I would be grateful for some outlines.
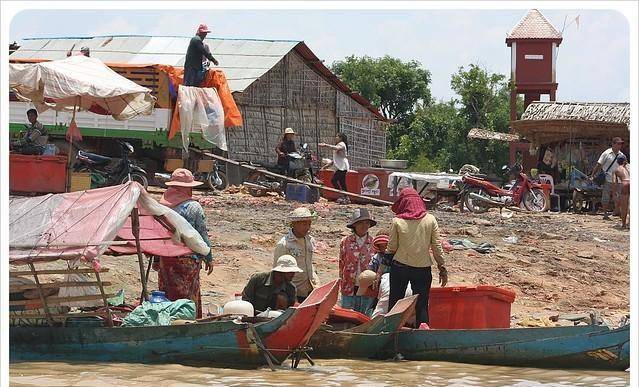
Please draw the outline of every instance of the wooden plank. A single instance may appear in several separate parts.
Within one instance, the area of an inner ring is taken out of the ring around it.
[[[38,270],[35,272],[39,275],[50,274],[94,274],[96,271],[92,269],[47,269],[43,270]],[[30,271],[17,271],[11,272],[9,272],[10,277],[16,277],[30,275],[33,273]],[[102,268],[98,271],[101,273],[108,272],[110,268]]]
[[[56,305],[69,302],[83,301],[96,300],[100,300],[104,297],[100,293],[95,295],[74,296],[64,297],[48,297],[42,302],[46,302],[46,305]],[[19,300],[9,301],[9,306],[18,306],[32,304],[34,300],[30,299],[28,300]],[[106,297],[110,298],[115,296],[115,294],[107,294]]]
[[[92,312],[78,312],[63,314],[51,314],[50,316],[53,318],[62,318],[83,317],[100,316],[104,316],[108,313],[105,311],[96,311]],[[28,314],[12,314],[12,310],[9,313],[9,318],[18,318],[22,319],[37,318],[43,318],[47,315],[38,313]]]
[[[101,280],[99,273],[95,273],[100,292],[101,297],[102,295],[103,302],[105,306],[107,314],[107,322],[109,327],[113,327],[113,321],[106,294],[104,290],[103,282]]]
[[[100,284],[96,281],[89,281],[87,282],[72,282],[42,283],[40,284],[41,288],[46,289],[64,287],[81,287],[96,286]],[[25,290],[36,289],[38,285],[34,284],[25,284],[23,285],[9,285],[10,292]],[[110,282],[101,282],[105,286],[110,286],[113,284]]]
[[[392,205],[394,202],[387,201],[353,193],[347,191],[343,191],[317,184],[311,183],[288,177],[274,173],[260,167],[255,166],[242,163],[207,152],[202,151],[192,148],[195,152],[238,166],[270,176],[285,180],[291,182],[305,185],[327,191],[341,194],[365,200],[372,203],[384,205]]]

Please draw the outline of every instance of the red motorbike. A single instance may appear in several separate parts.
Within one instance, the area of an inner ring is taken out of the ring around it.
[[[515,183],[510,187],[501,188],[486,180],[486,175],[468,174],[464,175],[461,180],[462,186],[460,190],[460,207],[463,211],[464,206],[470,211],[474,213],[481,213],[486,212],[489,208],[494,207],[500,208],[512,206],[517,206],[535,212],[541,212],[547,210],[548,204],[548,200],[541,185],[532,181],[522,172],[523,168],[519,163],[510,168],[503,166],[508,176],[515,174],[516,178]]]

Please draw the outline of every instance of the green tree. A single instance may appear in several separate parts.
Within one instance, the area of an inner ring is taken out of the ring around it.
[[[357,91],[379,108],[383,115],[387,118],[396,121],[389,129],[388,140],[389,148],[394,149],[399,145],[400,137],[407,134],[410,123],[414,114],[420,107],[427,106],[431,103],[431,97],[429,85],[431,80],[429,71],[422,68],[420,63],[416,61],[405,62],[397,58],[386,56],[379,58],[350,56],[341,61],[334,62],[330,69],[352,89]]]

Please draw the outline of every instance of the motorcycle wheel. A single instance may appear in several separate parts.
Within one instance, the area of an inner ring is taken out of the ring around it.
[[[484,213],[488,211],[488,207],[470,197],[470,193],[474,193],[480,195],[482,190],[478,188],[474,187],[469,189],[464,195],[463,199],[463,203],[468,210],[473,213]]]
[[[136,172],[133,172],[130,174],[131,180],[137,182],[143,186],[145,190],[148,188],[148,181],[147,177],[140,173]],[[129,181],[129,178],[130,177],[126,176],[122,179],[121,184],[124,184]]]
[[[258,172],[252,172],[247,178],[247,182],[259,185],[261,181],[266,181],[265,177],[262,173]],[[266,195],[267,191],[266,189],[258,189],[250,187],[246,187],[248,190],[250,195],[254,196],[255,197],[261,197]]]
[[[528,210],[534,212],[541,212],[546,211],[549,204],[546,196],[543,190],[539,188],[533,188],[523,194],[522,202],[524,203],[524,207]]]
[[[219,177],[222,182],[218,186],[215,182],[214,175],[212,172],[207,174],[206,179],[206,184],[209,189],[222,191],[228,188],[229,185],[227,175],[223,172],[219,171],[217,172]]]

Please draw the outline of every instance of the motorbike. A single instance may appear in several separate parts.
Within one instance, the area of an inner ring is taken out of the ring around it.
[[[549,203],[541,185],[532,181],[523,173],[521,164],[517,163],[511,167],[505,166],[502,168],[507,176],[516,175],[515,182],[510,187],[506,186],[502,188],[497,186],[486,179],[487,175],[475,174],[465,174],[459,183],[461,185],[459,194],[460,200],[460,208],[463,212],[465,206],[468,210],[474,213],[481,213],[485,212],[490,208],[500,208],[515,206],[535,212],[541,212],[547,210]]]
[[[317,169],[317,158],[310,150],[307,143],[303,143],[298,152],[289,153],[289,167],[288,174],[283,166],[278,165],[268,166],[264,168],[268,171],[280,175],[286,175],[292,178],[310,183],[322,184],[314,172],[314,168]],[[259,171],[250,173],[243,185],[248,188],[250,194],[257,197],[264,196],[269,192],[275,192],[283,196],[286,191],[287,180],[282,178],[271,176]],[[255,166],[261,166],[256,164],[251,164]]]
[[[217,190],[222,191],[228,188],[229,184],[227,176],[225,172],[221,171],[218,163],[214,161],[214,169],[210,172],[198,172],[194,173],[194,180],[203,182],[206,187],[212,190]],[[171,173],[155,173],[154,176],[156,181],[162,183],[169,181],[171,177]]]
[[[74,172],[87,172],[91,174],[92,188],[97,188],[123,184],[129,181],[135,181],[139,183],[146,189],[148,186],[148,180],[146,171],[129,160],[128,155],[134,152],[134,148],[130,143],[123,141],[118,141],[121,151],[121,158],[113,158],[79,150],[73,167]]]

